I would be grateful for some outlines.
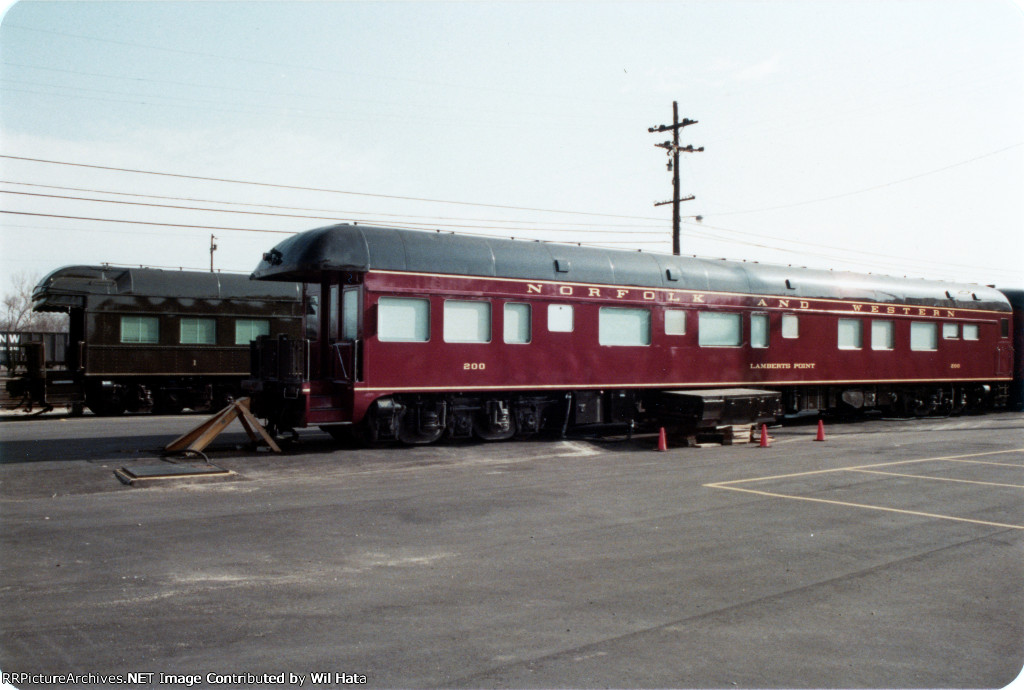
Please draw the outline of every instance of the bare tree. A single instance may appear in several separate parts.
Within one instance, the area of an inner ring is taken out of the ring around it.
[[[57,332],[68,331],[68,316],[62,313],[32,312],[32,292],[39,279],[23,273],[11,277],[11,288],[3,297],[0,309],[0,331]]]

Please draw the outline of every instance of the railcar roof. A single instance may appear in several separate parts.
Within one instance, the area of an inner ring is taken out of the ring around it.
[[[614,285],[786,296],[797,298],[822,298],[1009,311],[1007,300],[999,291],[983,286],[742,262],[681,257],[647,252],[635,252],[550,243],[344,224],[313,229],[286,239],[266,254],[251,276],[256,279],[319,282],[322,272],[387,270]]]
[[[1013,309],[1018,310],[1024,309],[1024,288],[1010,288],[998,287],[999,291],[1005,295],[1013,308]]]
[[[147,297],[169,297],[193,299],[299,300],[301,296],[300,287],[295,283],[270,283],[255,281],[244,275],[142,268],[121,268],[105,266],[67,266],[55,270],[42,279],[33,289],[33,307],[35,311],[65,311],[74,306],[83,306],[86,295],[127,295]]]

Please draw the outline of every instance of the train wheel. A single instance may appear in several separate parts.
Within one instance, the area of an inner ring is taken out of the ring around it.
[[[509,429],[504,431],[498,430],[494,430],[488,425],[477,420],[474,420],[474,434],[476,438],[486,441],[501,441],[513,438],[516,434],[516,425],[514,420],[510,421]]]
[[[929,414],[930,408],[927,395],[925,391],[917,389],[908,389],[901,392],[896,407],[900,417],[924,417]]]
[[[161,391],[158,395],[158,397],[153,409],[154,414],[176,415],[182,412],[184,405],[180,395],[174,392],[168,391]]]
[[[120,396],[115,395],[108,397],[104,397],[97,399],[94,397],[91,401],[87,396],[86,405],[96,416],[120,416],[125,412],[126,406]]]
[[[429,432],[425,432],[408,427],[403,423],[398,432],[398,440],[404,444],[411,445],[423,445],[435,442],[441,437],[444,431],[443,427]]]
[[[967,401],[965,407],[968,413],[975,414],[983,413],[988,406],[990,394],[990,388],[986,385],[976,385],[966,394]]]
[[[213,400],[211,406],[215,410],[221,410],[235,402],[238,398],[238,391],[231,387],[223,387],[225,388],[215,389]]]
[[[407,445],[422,445],[432,443],[440,439],[445,430],[442,418],[443,410],[440,414],[436,407],[428,403],[408,405],[402,414],[397,426],[397,439]]]
[[[508,402],[492,400],[486,402],[482,411],[473,418],[473,433],[478,439],[486,441],[496,441],[507,440],[516,435],[518,427],[516,423],[515,415],[510,413]]]
[[[393,401],[386,399],[374,402],[367,410],[362,421],[358,425],[356,434],[363,445],[370,447],[381,447],[393,442],[397,434],[396,414]],[[385,409],[381,410],[382,404]]]
[[[921,418],[926,417],[930,415],[932,410],[932,406],[928,400],[923,397],[919,397],[913,402],[911,410],[914,417]]]

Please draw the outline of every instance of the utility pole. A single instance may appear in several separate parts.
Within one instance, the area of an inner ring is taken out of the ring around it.
[[[214,271],[214,251],[218,248],[214,241],[218,238],[211,234],[210,241],[210,272],[213,273]]]
[[[673,131],[673,140],[654,145],[664,149],[673,157],[666,167],[673,172],[673,200],[655,203],[656,207],[671,203],[673,207],[673,255],[680,255],[680,202],[696,199],[692,194],[680,199],[679,152],[703,152],[705,147],[695,148],[691,145],[680,147],[679,142],[679,130],[690,125],[695,124],[699,121],[684,118],[682,122],[679,121],[678,110],[678,103],[673,101],[673,124],[648,128],[649,133]]]

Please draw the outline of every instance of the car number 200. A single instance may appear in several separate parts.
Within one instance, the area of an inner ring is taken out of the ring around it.
[[[480,371],[485,370],[486,366],[485,362],[466,362],[463,366],[464,371],[465,370]]]

